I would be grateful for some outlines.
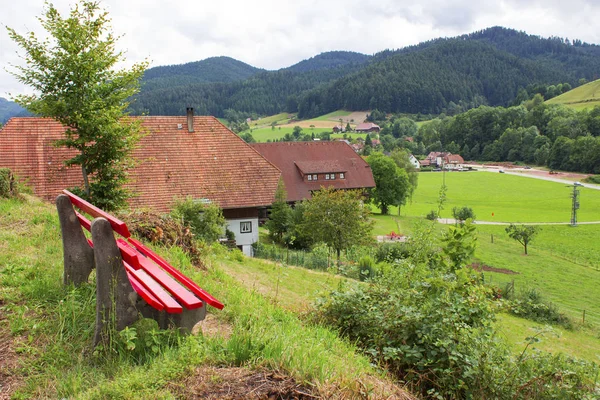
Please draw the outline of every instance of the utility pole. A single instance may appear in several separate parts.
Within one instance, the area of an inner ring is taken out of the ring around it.
[[[571,222],[571,226],[575,227],[576,225],[577,227],[577,209],[578,211],[580,205],[578,200],[579,196],[579,191],[578,186],[580,186],[577,181],[573,185],[573,192],[571,195],[572,201]]]

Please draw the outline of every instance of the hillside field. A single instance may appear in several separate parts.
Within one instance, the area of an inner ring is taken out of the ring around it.
[[[579,110],[591,108],[596,106],[600,106],[600,79],[582,85],[549,100],[545,103],[552,104],[560,104]]]
[[[340,110],[311,119],[305,120],[294,120],[294,114],[282,113],[249,122],[250,129],[241,133],[251,133],[254,138],[257,142],[265,142],[268,140],[277,140],[283,138],[286,133],[292,133],[295,126],[300,126],[303,130],[303,134],[318,134],[324,132],[332,132],[334,126],[340,124],[340,119],[342,119],[344,127],[348,122],[353,129],[366,118],[367,112],[354,112]],[[352,139],[360,137],[365,138],[367,134],[353,133],[349,133],[346,135]],[[344,134],[333,134],[331,138],[341,138]],[[272,127],[273,122],[277,125]]]

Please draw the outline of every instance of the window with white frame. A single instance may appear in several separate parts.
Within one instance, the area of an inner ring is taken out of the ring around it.
[[[331,173],[333,174],[330,174],[330,179],[333,180],[335,179],[335,173]]]
[[[307,181],[312,181],[312,175],[309,174],[307,179],[309,180]]]
[[[345,178],[345,174],[344,173],[340,173],[339,175],[339,179],[344,179]]]
[[[318,175],[314,174],[311,176],[313,177],[313,181],[317,181],[317,179]]]
[[[240,233],[251,233],[252,231],[252,222],[250,221],[243,221],[241,222],[240,223]]]
[[[325,179],[328,180],[330,179],[330,174],[325,174]]]

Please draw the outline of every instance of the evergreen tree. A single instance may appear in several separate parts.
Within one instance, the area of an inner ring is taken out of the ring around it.
[[[292,210],[290,206],[287,202],[287,194],[283,180],[284,179],[280,179],[275,195],[275,200],[272,206],[269,218],[265,225],[269,232],[269,234],[273,240],[279,243],[283,242],[284,235],[287,234],[290,229],[292,221]]]

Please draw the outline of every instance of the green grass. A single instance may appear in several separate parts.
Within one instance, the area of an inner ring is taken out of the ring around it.
[[[532,351],[536,349],[555,353],[559,351],[590,362],[600,363],[600,348],[598,336],[588,331],[582,330],[572,331],[540,324],[511,315],[502,313],[498,314],[496,326],[499,336],[507,342],[516,354],[523,352],[527,344],[526,338],[536,336],[541,340],[529,346],[528,351]]]
[[[270,116],[251,121],[249,125],[251,128],[258,127],[264,127],[268,126],[270,127],[272,123],[283,124],[287,123],[290,118],[290,113],[281,113],[274,115]]]
[[[514,275],[486,272],[486,278],[499,285],[515,280],[516,289],[537,288],[547,299],[556,303],[560,309],[575,320],[581,320],[584,309],[587,312],[587,320],[593,323],[595,327],[600,329],[600,305],[597,301],[600,291],[597,284],[600,279],[600,265],[597,261],[600,254],[595,238],[600,234],[600,226],[577,227],[561,226],[543,227],[540,233],[528,247],[529,255],[525,256],[521,245],[507,236],[502,226],[478,225],[478,246],[475,255],[482,262],[493,267],[509,269],[520,274]],[[492,244],[491,235],[495,236]]]
[[[353,112],[349,111],[339,110],[321,116],[319,117],[314,118],[314,120],[319,121],[330,121],[339,122],[339,118],[347,116],[351,114]]]
[[[271,127],[263,128],[253,129],[251,133],[254,138],[257,142],[265,142],[270,139],[271,140],[280,139],[284,137],[286,133],[292,134],[294,127],[275,127],[274,131]],[[313,134],[317,135],[322,132],[331,132],[331,128],[303,128],[302,134]],[[249,132],[248,130],[243,133]]]
[[[386,380],[371,365],[366,357],[358,355],[353,346],[339,339],[336,333],[324,328],[305,323],[295,314],[276,305],[285,302],[293,309],[303,296],[314,296],[314,289],[321,284],[327,287],[337,284],[335,276],[326,282],[312,285],[300,284],[304,280],[316,279],[317,275],[303,276],[282,270],[277,273],[282,286],[279,296],[264,295],[257,289],[249,289],[223,271],[221,265],[238,272],[249,266],[256,270],[272,268],[272,265],[244,259],[238,262],[234,253],[221,250],[211,253],[208,272],[193,268],[185,254],[177,247],[155,249],[176,267],[226,304],[224,311],[210,310],[218,321],[231,326],[231,336],[177,336],[171,331],[142,330],[144,324],[135,325],[140,336],[135,353],[116,337],[107,349],[95,353],[91,351],[95,314],[95,290],[93,273],[89,283],[77,289],[62,286],[62,247],[57,216],[53,206],[30,197],[26,202],[0,199],[0,300],[3,322],[0,326],[0,337],[14,341],[21,365],[10,373],[23,383],[14,398],[174,398],[173,388],[200,365],[259,367],[276,370],[321,389],[325,396],[345,390],[350,397]],[[144,343],[150,338],[161,339],[156,351]],[[294,275],[293,285],[305,287],[286,290],[287,277]],[[260,282],[258,278],[251,282],[257,288]]]
[[[560,104],[580,110],[583,109],[592,108],[595,106],[600,106],[600,80],[591,82],[573,89],[549,100],[545,103],[552,104]]]
[[[506,174],[486,172],[450,172],[445,174],[447,189],[447,201],[441,215],[444,218],[452,218],[452,208],[466,206],[473,208],[478,220],[502,222],[570,222],[572,188],[568,187],[564,184]],[[412,203],[402,208],[402,214],[410,216],[424,216],[430,211],[437,208],[439,190],[444,178],[443,172],[425,172],[419,174],[418,188],[415,192]],[[581,207],[578,213],[578,221],[600,221],[600,191],[586,188],[580,190],[580,201]],[[392,208],[390,214],[396,214],[396,209]]]

